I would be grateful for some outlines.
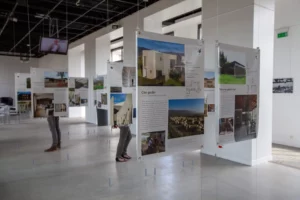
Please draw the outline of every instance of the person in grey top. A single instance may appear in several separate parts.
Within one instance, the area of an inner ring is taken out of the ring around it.
[[[57,150],[61,148],[61,133],[59,125],[59,117],[53,115],[54,113],[53,109],[49,111],[47,119],[48,123],[52,136],[52,144],[50,148],[45,150],[45,152],[52,152]]]

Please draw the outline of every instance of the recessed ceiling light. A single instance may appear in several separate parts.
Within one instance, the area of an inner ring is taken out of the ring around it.
[[[32,45],[28,44],[27,44],[28,47]]]

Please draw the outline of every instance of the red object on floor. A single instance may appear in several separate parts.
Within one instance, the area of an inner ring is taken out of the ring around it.
[[[220,148],[224,148],[223,147],[219,145],[218,147]]]

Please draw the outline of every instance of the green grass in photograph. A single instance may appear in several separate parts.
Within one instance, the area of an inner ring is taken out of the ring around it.
[[[102,85],[94,85],[94,90],[97,90],[104,89],[104,86]]]
[[[182,83],[181,82],[170,78],[171,79],[166,80],[168,81],[164,83],[164,86],[182,86]]]
[[[219,79],[219,84],[238,84],[242,85],[246,84],[246,77],[242,77],[238,78],[239,77],[235,77],[232,75],[224,74],[220,74]]]

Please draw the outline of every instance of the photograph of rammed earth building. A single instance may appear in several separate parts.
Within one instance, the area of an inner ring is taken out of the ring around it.
[[[142,38],[138,38],[138,82],[139,86],[185,86],[185,71],[184,56],[185,52],[184,45],[180,44],[167,42],[152,40]]]

